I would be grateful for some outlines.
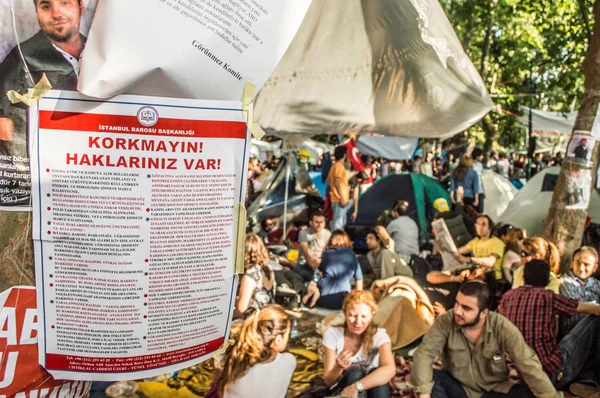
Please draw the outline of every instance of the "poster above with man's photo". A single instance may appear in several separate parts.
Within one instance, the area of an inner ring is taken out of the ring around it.
[[[7,94],[10,90],[24,96],[39,83],[45,75],[53,89],[76,90],[79,73],[79,66],[98,0],[0,0],[0,197],[0,210],[30,210],[30,194],[31,188],[27,128],[27,105],[21,102],[13,104]]]

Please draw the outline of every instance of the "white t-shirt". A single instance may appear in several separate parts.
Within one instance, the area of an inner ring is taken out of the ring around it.
[[[359,350],[351,359],[352,365],[362,367],[368,371],[379,366],[379,348],[386,343],[391,343],[391,340],[384,328],[378,328],[373,338],[373,342],[371,355],[367,355],[362,346]],[[329,327],[324,334],[322,345],[335,351],[337,357],[344,347],[344,327]]]
[[[504,255],[502,265],[503,273],[505,277],[508,281],[512,283],[513,277],[512,278],[513,273],[519,266],[521,260],[521,256],[509,249]],[[518,262],[517,266],[509,267],[511,265],[516,262]]]
[[[225,390],[223,398],[246,398],[251,397],[274,398],[281,398],[286,396],[287,392],[293,373],[296,368],[296,359],[291,353],[278,354],[273,362],[257,364],[253,366],[246,375],[236,381]]]

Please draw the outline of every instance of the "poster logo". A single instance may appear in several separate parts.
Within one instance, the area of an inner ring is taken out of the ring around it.
[[[156,124],[159,118],[158,111],[153,107],[149,106],[145,106],[140,108],[137,114],[137,118],[140,123],[141,124],[146,127],[150,127]]]

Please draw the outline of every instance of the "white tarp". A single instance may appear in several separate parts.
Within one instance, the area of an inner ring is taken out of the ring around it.
[[[258,96],[255,108],[255,116],[265,131],[273,133],[330,134],[343,133],[349,131],[411,137],[449,137],[465,129],[483,117],[494,106],[478,73],[465,53],[451,25],[437,0],[408,0],[404,1],[314,0],[294,40]]]
[[[105,0],[99,2],[82,63],[78,89],[86,95],[103,98],[108,98],[121,93],[216,100],[241,100],[246,81],[254,83],[258,91],[262,86],[292,40],[312,0],[281,1],[277,0],[236,0],[224,1],[198,0]]]
[[[532,109],[532,119],[533,133],[542,136],[551,136],[563,134],[570,136],[577,116],[577,111],[568,113],[544,111],[536,109]],[[518,121],[525,126],[529,126],[529,108],[524,106],[520,106],[519,109],[523,116],[517,117]]]
[[[552,191],[541,191],[545,174],[553,174],[557,175],[561,172],[559,167],[552,167],[543,170],[537,174],[521,189],[510,203],[505,212],[499,217],[499,221],[513,225],[513,226],[526,229],[528,236],[540,236],[543,231],[543,225],[545,217],[547,216],[553,193]],[[592,191],[588,213],[594,223],[600,223],[600,194],[595,190]]]
[[[499,216],[505,211],[518,192],[515,186],[507,179],[491,170],[484,170],[482,177],[482,183],[485,195],[484,206],[484,212],[492,218],[492,220],[497,221]]]
[[[361,154],[364,154],[391,160],[404,160],[411,159],[417,147],[419,140],[418,138],[390,137],[381,136],[362,136],[358,139],[357,148]]]

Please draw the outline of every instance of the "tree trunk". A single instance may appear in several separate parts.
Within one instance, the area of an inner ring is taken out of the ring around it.
[[[485,83],[486,77],[488,71],[489,57],[492,39],[492,31],[494,24],[494,19],[495,9],[498,3],[498,0],[490,0],[489,5],[489,9],[488,20],[484,42],[482,48],[482,55],[480,69],[480,74]]]
[[[481,124],[486,136],[486,139],[484,143],[483,148],[484,155],[486,162],[489,157],[489,155],[493,148],[493,144],[496,139],[498,134],[498,130],[496,126],[491,118],[489,114],[488,114],[481,120]]]
[[[567,176],[572,172],[588,169],[585,166],[563,162],[558,180],[553,195],[548,215],[544,222],[544,231],[543,236],[557,245],[561,253],[562,270],[568,269],[572,254],[581,244],[588,210],[566,210],[566,188]],[[596,2],[594,9],[595,24],[593,33],[584,65],[585,87],[584,95],[573,130],[591,131],[600,101],[600,22],[600,3]],[[600,155],[600,145],[597,141],[592,155],[593,165],[592,170],[593,184],[589,191],[595,186]]]
[[[498,0],[489,0],[489,14],[487,27],[482,48],[482,54],[480,68],[480,75],[485,83],[487,79],[488,68],[492,38],[492,31],[494,24],[494,18],[495,8],[498,4]],[[483,147],[484,157],[486,162],[493,147],[493,143],[496,139],[498,134],[498,130],[489,114],[487,114],[481,121],[481,125],[486,135],[486,139]]]

